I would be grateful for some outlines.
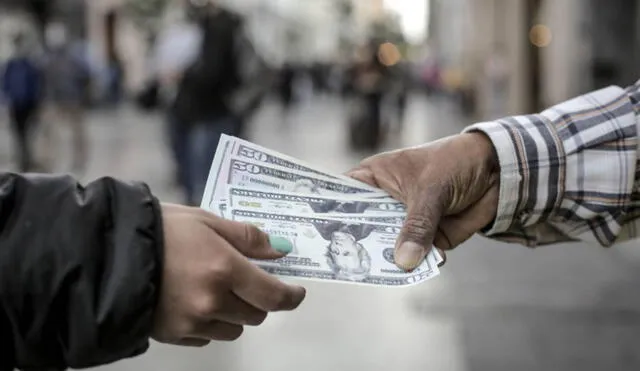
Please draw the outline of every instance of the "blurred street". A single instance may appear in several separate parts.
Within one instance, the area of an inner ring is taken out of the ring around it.
[[[640,298],[636,292],[640,276],[640,253],[637,242],[608,250],[588,245],[562,245],[534,250],[475,238],[451,254],[442,276],[431,282],[409,289],[380,289],[302,282],[308,289],[308,299],[299,310],[291,314],[271,316],[262,327],[249,329],[240,341],[230,344],[214,344],[205,349],[183,349],[154,344],[148,353],[142,357],[101,368],[116,371],[178,370],[269,371],[303,370],[307,371],[350,370],[355,371],[462,370],[631,370],[640,367],[640,359],[635,340],[640,332]],[[92,112],[89,119],[91,151],[86,181],[104,175],[146,181],[158,196],[165,201],[179,201],[177,192],[172,185],[172,167],[164,142],[162,117],[143,115],[124,107],[119,113]],[[347,145],[342,107],[332,98],[320,98],[295,109],[287,123],[282,122],[278,106],[267,104],[252,123],[248,139],[333,171],[345,171],[366,154],[351,153]],[[400,137],[390,140],[388,146],[395,147],[418,144],[458,132],[468,123],[444,103],[413,96],[409,104],[405,129]],[[5,122],[0,120],[0,166],[7,168],[11,162],[11,148]]]

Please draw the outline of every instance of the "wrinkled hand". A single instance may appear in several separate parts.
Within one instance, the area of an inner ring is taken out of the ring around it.
[[[276,259],[284,256],[271,247],[267,236],[255,227],[222,219],[199,209],[173,205],[163,205],[163,221],[165,238],[164,267],[160,298],[156,313],[152,336],[155,340],[166,343],[189,346],[205,346],[212,340],[235,340],[242,334],[244,325],[255,326],[261,324],[269,312],[296,309],[305,297],[305,290],[301,287],[287,285],[264,272],[245,258]]]
[[[395,259],[397,265],[406,270],[412,270],[421,264],[432,245],[443,250],[453,249],[492,222],[496,216],[499,192],[499,167],[496,154],[490,141],[483,133],[468,133],[450,137],[418,147],[380,154],[364,160],[358,167],[348,173],[351,177],[376,187],[382,188],[407,206],[407,219],[396,246]]]

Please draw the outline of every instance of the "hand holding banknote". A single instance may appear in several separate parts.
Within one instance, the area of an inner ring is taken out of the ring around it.
[[[496,216],[499,192],[499,167],[496,155],[489,139],[480,133],[468,133],[447,138],[422,146],[377,155],[363,161],[361,165],[347,174],[354,178],[375,187],[379,187],[407,206],[407,214],[403,229],[396,244],[395,261],[402,269],[411,270],[420,264],[433,245],[444,250],[453,249],[492,222]]]
[[[250,263],[246,258],[261,259],[276,259],[284,257],[291,250],[291,246],[283,245],[281,240],[270,238],[254,226],[222,219],[202,210],[174,205],[163,205],[164,234],[165,238],[162,282],[152,335],[159,342],[189,346],[204,346],[212,340],[234,340],[242,334],[244,326],[255,326],[261,324],[268,312],[294,310],[305,298],[305,291],[302,287],[287,285]]]

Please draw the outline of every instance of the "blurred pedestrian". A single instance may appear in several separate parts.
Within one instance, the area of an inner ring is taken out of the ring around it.
[[[185,136],[184,141],[180,146],[185,152],[179,160],[182,173],[185,177],[183,186],[186,192],[187,202],[192,205],[198,204],[203,194],[208,174],[221,134],[240,135],[242,128],[244,112],[238,106],[238,93],[242,87],[243,80],[244,51],[252,48],[245,48],[249,44],[244,31],[243,18],[211,1],[189,3],[189,13],[199,26],[202,36],[197,58],[180,76],[176,96],[171,108],[171,115]],[[248,99],[247,104],[253,104]]]
[[[296,72],[295,68],[291,62],[285,62],[282,67],[278,84],[278,93],[283,111],[286,115],[289,111],[293,103],[294,99],[294,86],[296,78]]]
[[[58,158],[57,151],[60,147],[57,140],[60,129],[66,126],[71,131],[73,156],[72,169],[76,174],[84,171],[88,155],[88,141],[85,124],[85,106],[87,91],[90,85],[91,74],[88,64],[79,54],[75,53],[64,26],[60,24],[53,24],[47,32],[47,54],[45,64],[45,86],[46,100],[45,111],[46,145],[50,147],[45,150],[50,160]]]
[[[123,61],[120,58],[114,51],[110,51],[107,60],[107,97],[106,101],[108,106],[117,107],[120,103],[124,93],[125,69]]]
[[[200,27],[195,23],[194,17],[189,17],[186,9],[182,12],[177,12],[176,18],[172,24],[164,29],[159,36],[155,49],[155,73],[159,83],[159,99],[168,106],[166,114],[166,137],[173,157],[175,169],[175,182],[180,186],[185,188],[189,182],[186,166],[187,159],[187,142],[188,126],[178,118],[173,106],[182,77],[188,68],[195,63],[201,48],[202,34]]]
[[[393,97],[393,105],[395,109],[397,122],[394,128],[396,132],[400,132],[403,130],[407,105],[411,82],[410,67],[408,63],[401,59],[392,69],[392,73]]]
[[[2,76],[2,91],[8,103],[14,141],[18,156],[19,169],[24,172],[33,170],[34,162],[32,147],[33,135],[38,118],[38,111],[41,103],[43,79],[42,72],[30,54],[30,50],[25,34],[17,34],[13,40],[14,55],[8,60]]]
[[[379,43],[373,41],[362,47],[354,68],[352,77],[355,96],[358,102],[354,107],[362,107],[351,119],[350,128],[351,143],[354,149],[375,149],[381,144],[383,135],[383,122],[382,103],[389,86],[388,69],[380,60],[378,51]]]

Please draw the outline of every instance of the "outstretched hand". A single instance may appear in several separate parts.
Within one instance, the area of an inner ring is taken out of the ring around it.
[[[433,245],[442,250],[451,250],[491,223],[496,217],[499,193],[499,164],[493,147],[488,137],[481,133],[466,133],[450,137],[421,146],[380,154],[362,161],[360,165],[347,174],[353,178],[384,190],[407,206],[407,218],[396,246],[395,257],[396,264],[401,268],[410,271],[420,265]]]

